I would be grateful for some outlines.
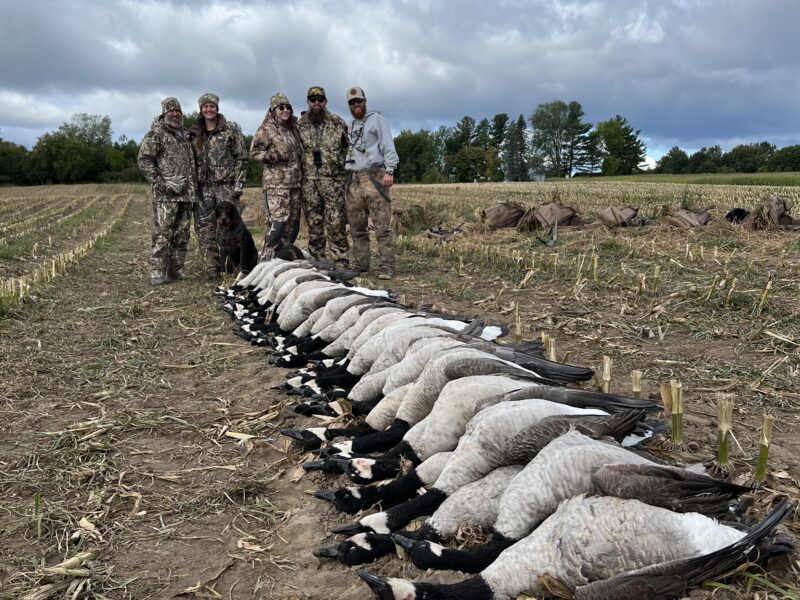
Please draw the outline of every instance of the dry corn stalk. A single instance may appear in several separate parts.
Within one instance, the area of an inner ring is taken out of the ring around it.
[[[632,370],[631,375],[632,393],[635,398],[641,398],[641,382],[643,374],[641,370]]]
[[[613,361],[611,357],[607,356],[603,356],[603,373],[602,377],[603,381],[603,393],[610,393],[610,388],[612,373],[612,369]]]
[[[729,457],[730,433],[732,425],[732,416],[733,402],[730,396],[719,393],[717,397],[718,429],[718,452],[716,464],[715,466],[724,473],[730,472],[733,468],[732,464]]]
[[[769,451],[772,441],[772,434],[774,422],[774,416],[765,414],[762,420],[762,426],[759,453],[755,472],[754,476],[754,480],[759,483],[764,481],[766,477],[766,473]]]

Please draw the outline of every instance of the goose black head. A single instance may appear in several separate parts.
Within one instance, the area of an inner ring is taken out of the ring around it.
[[[392,538],[395,543],[403,548],[411,561],[416,566],[421,569],[436,568],[447,568],[440,566],[440,559],[445,548],[443,546],[427,540],[413,540],[399,534],[393,534]]]
[[[352,566],[371,562],[382,556],[395,552],[395,545],[390,536],[382,534],[362,533],[353,536],[336,545],[318,549],[312,553],[316,556],[322,558],[332,558],[348,566]]]
[[[315,497],[325,500],[331,503],[339,510],[348,514],[355,514],[365,507],[364,499],[358,487],[347,487],[345,488],[340,488],[334,491],[326,490],[321,490],[314,493]]]
[[[415,585],[409,581],[393,578],[386,578],[372,574],[368,572],[359,570],[357,572],[358,576],[368,584],[373,593],[375,598],[379,600],[415,600],[417,597]]]
[[[324,434],[325,428],[310,428],[301,430],[293,429],[284,429],[280,430],[281,434],[299,442],[304,450],[311,450],[320,448],[325,438]]]

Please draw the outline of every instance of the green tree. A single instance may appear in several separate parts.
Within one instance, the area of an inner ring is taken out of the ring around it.
[[[738,145],[728,152],[723,155],[722,160],[723,165],[736,172],[751,173],[766,169],[768,164],[774,153],[776,148],[773,144],[764,141],[759,143],[743,144]]]
[[[503,168],[506,181],[525,181],[529,180],[528,173],[527,157],[529,148],[527,137],[527,129],[524,116],[520,115],[518,119],[510,123],[507,128],[502,152]]]
[[[596,129],[601,140],[604,153],[602,171],[604,175],[628,175],[640,172],[639,165],[644,161],[646,153],[646,146],[639,138],[640,130],[635,130],[624,117],[617,114],[614,118],[598,123]]]
[[[583,149],[586,144],[588,139],[588,135],[592,128],[591,123],[583,122],[584,112],[580,103],[576,101],[571,101],[568,106],[568,112],[566,126],[566,134],[565,139],[566,143],[564,155],[565,159],[565,171],[562,176],[571,177],[574,171],[580,167],[583,154]]]
[[[581,148],[592,125],[583,121],[584,114],[581,104],[576,101],[566,102],[557,100],[538,105],[530,117],[532,132],[531,144],[534,151],[544,159],[550,174],[559,177],[569,177],[578,165],[581,155]]]
[[[454,155],[463,148],[471,144],[474,138],[476,125],[475,118],[468,116],[464,116],[454,127],[450,129],[449,134],[444,142],[445,146],[445,155]]]
[[[544,159],[548,172],[553,175],[558,177],[562,176],[564,170],[563,155],[565,144],[568,108],[567,104],[560,100],[539,104],[529,118],[532,128],[531,145],[533,151]]]
[[[448,171],[452,173],[457,182],[472,182],[484,179],[487,168],[487,158],[486,151],[479,147],[475,146],[467,146],[462,148],[456,154],[447,156]]]
[[[68,183],[100,180],[102,172],[107,171],[112,132],[110,117],[80,113],[74,115],[70,121],[63,124],[54,132],[44,134],[37,141],[31,153],[31,174],[34,181],[41,183],[47,182]]]
[[[673,146],[657,163],[656,172],[668,174],[685,174],[690,172],[689,169],[690,166],[688,154],[677,146]]]
[[[507,129],[509,122],[509,116],[505,113],[497,113],[492,119],[490,129],[491,144],[496,148],[502,148],[504,142]]]
[[[587,134],[584,142],[578,151],[578,155],[576,161],[576,166],[578,171],[583,174],[599,174],[602,167],[604,155],[604,149],[602,139],[596,128]]]
[[[0,184],[11,184],[20,185],[28,183],[28,150],[23,146],[6,141],[0,138]]]
[[[246,183],[260,186],[262,181],[263,164],[257,161],[251,160],[248,163],[248,169],[246,177]],[[250,149],[254,135],[244,135],[245,148]]]
[[[473,138],[472,145],[476,146],[486,151],[492,143],[490,123],[487,118],[484,118],[476,125]]]
[[[722,166],[722,158],[723,154],[719,145],[715,145],[710,147],[704,147],[692,154],[689,158],[688,172],[693,173],[714,173],[719,171]]]
[[[394,139],[395,147],[399,157],[399,164],[398,171],[395,176],[399,183],[421,182],[425,174],[436,161],[436,153],[433,138],[429,131],[424,129],[415,133],[405,129]]]
[[[800,145],[792,145],[780,149],[774,152],[768,163],[769,170],[774,171],[800,171]]]

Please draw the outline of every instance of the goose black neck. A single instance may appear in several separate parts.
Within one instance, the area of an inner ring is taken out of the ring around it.
[[[352,444],[352,452],[367,453],[381,451],[388,449],[400,442],[409,428],[409,424],[403,420],[395,419],[391,426],[387,430],[355,439]]]
[[[432,488],[423,494],[387,510],[387,525],[391,531],[395,531],[406,525],[412,520],[420,516],[431,515],[441,504],[448,497],[444,492],[435,488]]]
[[[493,598],[493,593],[489,585],[485,582],[481,576],[476,576],[460,582],[451,584],[441,584],[415,583],[416,593],[416,600],[489,600]]]

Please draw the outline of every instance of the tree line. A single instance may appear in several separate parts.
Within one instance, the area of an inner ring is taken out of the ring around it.
[[[441,126],[436,130],[402,131],[394,140],[400,160],[396,180],[401,183],[433,183],[487,181],[527,181],[533,178],[603,175],[627,175],[639,173],[647,151],[639,132],[620,114],[592,126],[586,119],[580,102],[556,100],[538,105],[527,118],[521,113],[515,120],[505,113],[479,119],[466,115],[452,127]],[[30,184],[143,181],[137,167],[138,142],[123,136],[113,141],[110,117],[80,113],[54,131],[42,135],[31,150],[0,138],[0,184]],[[800,145],[779,149],[766,141],[752,144],[740,144],[724,154],[719,146],[701,149],[690,155],[675,146],[657,162],[656,172],[680,174],[725,172],[800,171]],[[247,182],[258,185],[261,177],[261,165],[250,161]],[[191,126],[198,113],[184,115],[184,126]],[[244,136],[248,148],[253,136]]]
[[[539,104],[527,119],[522,115],[512,120],[507,113],[501,113],[476,121],[472,116],[465,116],[451,128],[443,126],[434,132],[424,129],[417,132],[403,131],[394,139],[400,160],[397,181],[428,183],[486,181],[524,181],[541,177],[570,177],[574,175],[625,175],[639,173],[647,149],[640,138],[640,131],[635,129],[620,115],[593,125],[586,121],[581,103],[558,100]]]
[[[719,145],[704,147],[690,155],[677,146],[672,147],[658,162],[654,172],[668,174],[725,173],[784,172],[791,171],[800,171],[800,145],[787,146],[780,149],[765,140],[759,143],[741,144],[723,153]]]

